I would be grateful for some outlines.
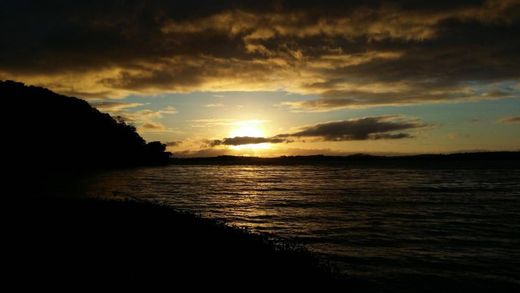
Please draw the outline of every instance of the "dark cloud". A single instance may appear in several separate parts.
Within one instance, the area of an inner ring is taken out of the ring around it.
[[[168,141],[170,142],[166,142],[165,145],[168,147],[175,147],[180,145],[181,143],[182,145],[182,141]]]
[[[165,128],[165,126],[160,123],[149,121],[151,122],[147,122],[141,125],[141,128],[145,130],[150,130],[157,131],[164,130]]]
[[[412,137],[410,133],[398,132],[405,130],[411,130],[424,127],[427,125],[416,119],[407,119],[397,116],[381,116],[377,117],[368,117],[364,118],[340,121],[328,122],[305,127],[299,131],[288,134],[281,134],[276,137],[293,137],[298,138],[313,137],[320,138],[325,141],[343,141],[358,140],[399,139]]]
[[[244,136],[240,137],[237,137],[225,138],[221,140],[213,140],[208,143],[212,147],[221,145],[234,146],[251,144],[270,143],[279,143],[288,142],[288,140],[280,138],[272,137],[274,138],[258,137],[253,137]]]
[[[426,127],[426,124],[417,119],[408,118],[404,118],[400,116],[393,115],[389,116],[368,117],[356,119],[328,122],[303,127],[298,131],[285,134],[281,134],[271,137],[239,137],[225,138],[221,140],[210,140],[206,142],[207,147],[226,146],[233,146],[250,144],[271,143],[289,143],[307,138],[311,138],[320,141],[342,141],[365,140],[396,139],[413,138],[412,134],[403,131],[408,131]]]
[[[132,93],[181,92],[200,90],[276,90],[284,87],[287,91],[320,96],[317,100],[285,104],[297,111],[324,111],[347,107],[444,101],[460,99],[485,99],[518,96],[518,87],[504,90],[504,83],[518,83],[520,78],[520,8],[519,0],[455,1],[282,1],[109,1],[53,1],[5,0],[0,2],[0,79],[17,79],[46,86],[61,92],[84,97],[101,96],[118,97]]]
[[[141,103],[116,102],[114,102],[102,101],[104,102],[91,103],[91,105],[101,111],[108,111],[113,113],[122,111],[126,109],[134,108],[136,107],[143,106],[143,104]]]
[[[520,123],[520,116],[514,116],[512,117],[507,117],[500,120],[499,121],[500,123],[511,124],[516,124]]]

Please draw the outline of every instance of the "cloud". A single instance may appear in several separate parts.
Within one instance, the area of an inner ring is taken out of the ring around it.
[[[468,99],[489,99],[519,96],[518,86],[504,87],[507,82],[518,84],[520,77],[520,38],[519,0],[457,1],[337,1],[262,1],[218,2],[206,0],[190,3],[174,1],[111,2],[93,0],[86,2],[55,1],[43,6],[39,1],[21,0],[17,1],[5,0],[0,5],[1,16],[0,25],[2,53],[0,57],[0,79],[14,79],[51,88],[58,92],[87,98],[98,97],[121,98],[133,93],[146,94],[167,92],[280,90],[318,96],[316,100],[287,102],[282,104],[296,111],[328,111],[341,108],[433,102],[446,102]]]
[[[191,121],[191,127],[196,128],[208,128],[212,127],[221,126],[231,125],[236,122],[232,119],[224,118],[218,119],[220,118],[211,118],[207,119],[199,119],[189,120],[190,123]]]
[[[156,120],[164,117],[164,115],[169,115],[176,114],[177,110],[172,106],[168,106],[164,108],[159,110],[153,110],[147,109],[131,112],[125,111],[127,112],[120,113],[119,117],[120,116],[126,121],[137,125],[138,130],[141,132],[166,132],[171,130],[162,123]]]
[[[140,103],[112,102],[113,101],[104,101],[100,102],[91,102],[92,105],[101,111],[109,113],[114,116],[119,117],[128,123],[135,125],[140,133],[149,132],[166,132],[171,130],[156,119],[162,119],[166,115],[172,115],[177,113],[176,107],[168,106],[158,110],[144,109],[135,111],[133,108],[144,106],[144,104]]]
[[[381,91],[377,91],[369,90],[365,91],[355,90],[330,90],[323,93],[321,98],[301,101],[283,102],[278,105],[286,107],[295,112],[324,112],[347,108],[354,108],[370,106],[401,105],[420,103],[447,102],[465,99],[481,99],[483,98],[472,90],[467,88],[458,88],[454,87],[446,88],[438,88],[429,92],[425,89],[422,93],[420,89],[395,89],[395,84],[387,86],[385,90]],[[488,95],[484,98],[491,99],[495,96]]]
[[[289,133],[276,135],[272,137],[251,137],[247,136],[239,137],[232,137],[221,139],[205,141],[205,145],[209,147],[226,146],[234,146],[251,144],[270,143],[274,144],[279,143],[291,143],[297,141],[304,142],[307,137],[315,141],[342,141],[396,139],[412,138],[414,136],[408,132],[402,132],[423,128],[429,125],[415,118],[407,118],[396,115],[388,115],[386,116],[379,116],[328,122],[302,127],[297,131]]]
[[[110,112],[114,113],[115,112],[120,112],[127,109],[143,106],[145,104],[139,103],[132,103],[118,102],[102,101],[104,102],[91,103],[91,105],[101,111]]]
[[[315,138],[319,138],[324,141],[339,141],[362,140],[395,139],[409,138],[413,137],[411,134],[399,131],[411,130],[425,127],[426,124],[416,119],[405,118],[398,116],[380,116],[376,117],[369,117],[347,120],[321,123],[301,128],[299,131],[287,134],[280,134],[275,137],[284,138],[288,137],[299,138],[304,138],[308,137]]]
[[[163,124],[156,122],[151,121],[143,123],[139,126],[140,131],[141,130],[146,131],[162,131],[166,130],[166,128]]]
[[[209,108],[217,108],[224,107],[224,104],[222,103],[210,103],[212,104],[208,104],[204,105],[204,107]]]
[[[175,147],[180,145],[181,143],[182,145],[182,141],[168,141],[170,142],[166,142],[165,145],[168,147]]]
[[[175,114],[178,112],[172,107],[166,107],[166,108],[158,110],[145,109],[131,112],[128,111],[121,113],[123,117],[127,120],[131,122],[137,122],[150,121],[156,119],[163,118],[165,114],[166,115],[170,115]]]
[[[168,106],[158,111],[159,113],[164,114],[174,114],[178,113],[177,109],[175,107],[171,106]]]
[[[234,126],[253,125],[257,125],[269,122],[269,120],[262,120],[258,119],[252,120],[239,120],[227,118],[211,118],[207,119],[200,119],[188,120],[192,123],[190,127],[199,128],[209,128],[219,126]]]
[[[511,117],[506,117],[502,119],[499,120],[500,123],[509,124],[519,124],[520,122],[520,116],[513,116]]]
[[[221,140],[213,140],[208,143],[212,147],[221,145],[234,146],[251,144],[270,143],[278,143],[289,142],[285,139],[273,137],[273,138],[260,137],[256,137],[243,136],[239,137],[235,137],[225,138]]]

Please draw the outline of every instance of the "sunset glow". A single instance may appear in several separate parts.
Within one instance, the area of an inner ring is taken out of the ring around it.
[[[252,120],[254,121],[245,121],[239,122],[233,127],[237,127],[231,130],[229,134],[230,137],[261,137],[265,136],[265,133],[262,127],[260,122],[256,121]]]
[[[227,0],[131,0],[46,1],[36,0],[0,0],[0,97],[2,104],[6,188],[2,203],[7,213],[2,235],[7,246],[6,280],[29,283],[103,288],[110,279],[119,288],[141,282],[150,292],[159,287],[174,290],[208,284],[215,290],[237,287],[245,290],[289,288],[293,291],[417,293],[442,292],[520,292],[520,0],[368,0]]]
[[[277,1],[259,1],[254,5],[247,1],[182,3],[177,1],[136,3],[124,1],[101,5],[104,9],[92,8],[89,3],[73,3],[62,9],[16,7],[4,11],[20,9],[25,18],[9,12],[0,19],[4,40],[0,62],[0,79],[8,79],[48,88],[58,93],[84,99],[101,111],[121,118],[133,125],[146,141],[163,141],[174,156],[185,157],[249,154],[256,150],[258,155],[346,155],[354,153],[391,154],[436,153],[475,151],[514,151],[520,149],[520,81],[519,0],[445,1],[360,1]],[[41,26],[40,19],[54,19],[54,23]]]
[[[229,134],[229,137],[245,137],[258,138],[265,137],[265,132],[262,126],[262,121],[256,120],[251,120],[247,121],[243,121],[237,122],[235,128],[232,129]],[[233,150],[234,150],[247,155],[247,154],[252,152],[258,155],[262,155],[261,150],[266,150],[271,148],[271,144],[267,143],[259,143],[255,144],[232,145],[228,147]]]

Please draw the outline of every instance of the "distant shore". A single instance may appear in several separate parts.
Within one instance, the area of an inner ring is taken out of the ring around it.
[[[456,166],[465,167],[489,167],[495,165],[502,167],[510,165],[515,167],[520,161],[520,151],[512,151],[508,152],[483,152],[440,154],[405,155],[393,156],[384,156],[361,154],[357,154],[345,156],[331,156],[321,155],[299,156],[263,157],[233,156],[229,156],[182,158],[174,158],[169,161],[173,164],[198,165],[307,165],[333,164],[336,165],[351,165],[358,166],[367,165],[415,167],[431,167],[442,166],[448,164],[452,167]]]

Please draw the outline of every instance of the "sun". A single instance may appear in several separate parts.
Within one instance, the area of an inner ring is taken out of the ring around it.
[[[263,131],[260,127],[253,125],[244,125],[232,130],[230,134],[230,137],[246,137],[244,136],[251,137],[261,137],[265,136]]]
[[[250,120],[246,121],[242,121],[235,123],[235,128],[232,129],[229,134],[229,137],[265,137],[265,132],[262,126],[263,121],[257,120]],[[231,149],[236,150],[253,150],[270,149],[270,143],[262,143],[260,144],[251,144],[234,146],[230,146]]]

